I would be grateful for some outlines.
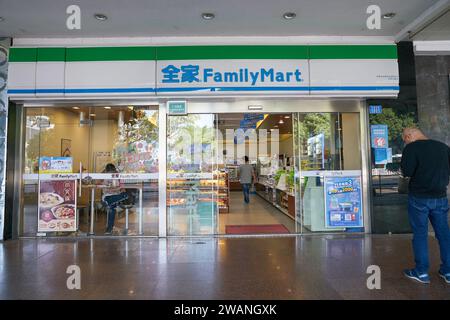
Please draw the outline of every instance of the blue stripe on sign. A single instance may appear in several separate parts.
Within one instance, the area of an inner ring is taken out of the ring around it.
[[[152,93],[156,92],[154,88],[93,88],[91,89],[65,89],[64,92],[67,93],[130,93],[141,92],[148,93],[148,92]]]
[[[312,87],[308,87],[303,87],[184,87],[162,88],[106,88],[72,89],[9,89],[7,94],[24,94],[47,93],[143,93],[166,92],[181,92],[204,91],[285,91],[384,91],[391,90],[396,91],[400,90],[400,86],[346,86]]]
[[[311,92],[312,91],[377,91],[394,90],[398,90],[401,88],[398,86],[322,86],[320,87],[310,87]]]
[[[35,94],[35,89],[8,89],[7,93],[10,94]]]
[[[64,93],[64,89],[36,89],[36,93]]]

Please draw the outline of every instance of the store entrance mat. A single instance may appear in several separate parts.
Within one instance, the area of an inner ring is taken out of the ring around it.
[[[227,225],[225,228],[225,233],[228,234],[283,234],[290,233],[288,229],[282,224],[271,224],[269,225]]]

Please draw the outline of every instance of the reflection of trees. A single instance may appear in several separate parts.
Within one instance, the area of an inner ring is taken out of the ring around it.
[[[184,164],[192,164],[192,160],[199,160],[203,162],[209,160],[205,158],[212,156],[215,150],[215,131],[212,119],[209,122],[210,115],[198,115],[192,114],[187,116],[171,116],[168,120],[168,167],[171,168]],[[194,154],[195,150],[201,152],[201,154]]]
[[[313,136],[315,136],[321,133],[325,134],[325,138],[329,138],[331,133],[330,126],[330,114],[316,113],[308,113],[300,121],[298,129],[298,133],[300,136],[302,142],[306,143],[307,139]]]
[[[157,150],[158,146],[159,129],[158,128],[158,112],[151,110],[134,110],[132,117],[128,122],[119,127],[117,137],[114,146],[112,156],[116,163],[121,163],[124,157],[129,154],[138,154],[143,151],[138,149],[138,145],[143,142],[149,145],[152,149]],[[152,167],[157,165],[157,159],[153,159]],[[152,152],[152,150],[147,146],[147,152]],[[143,170],[142,166],[139,170]],[[142,149],[145,146],[141,146]]]

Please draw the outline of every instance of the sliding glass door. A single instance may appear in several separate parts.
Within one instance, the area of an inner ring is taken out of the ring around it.
[[[214,114],[191,114],[180,116],[168,116],[167,127],[167,189],[168,235],[208,235],[215,234],[217,229],[216,223],[218,208],[218,198],[217,165],[216,155],[217,146]]]

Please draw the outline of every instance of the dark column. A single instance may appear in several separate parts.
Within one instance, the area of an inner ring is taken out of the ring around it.
[[[418,101],[418,115],[419,125],[426,135],[431,138],[444,142],[450,145],[450,110],[449,93],[450,55],[446,56],[416,56],[415,60],[416,70],[417,99]]]

